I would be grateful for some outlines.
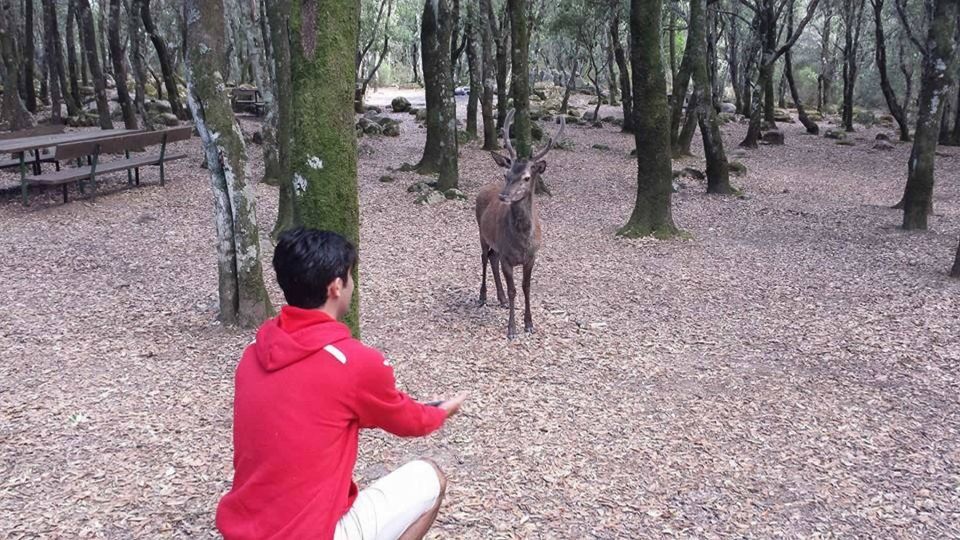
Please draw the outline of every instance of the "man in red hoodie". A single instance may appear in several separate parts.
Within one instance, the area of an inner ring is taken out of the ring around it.
[[[227,540],[292,539],[378,540],[422,538],[435,520],[447,482],[437,465],[425,460],[411,461],[359,493],[352,477],[358,451],[358,433],[361,428],[380,428],[400,436],[424,436],[440,428],[448,417],[456,413],[465,399],[465,393],[434,406],[420,404],[396,388],[392,365],[381,353],[352,338],[348,327],[337,321],[349,311],[354,284],[350,273],[358,261],[355,246],[336,233],[299,228],[281,235],[272,261],[287,303],[278,317],[264,323],[236,369],[234,409],[234,479],[232,488],[219,503],[215,524]]]

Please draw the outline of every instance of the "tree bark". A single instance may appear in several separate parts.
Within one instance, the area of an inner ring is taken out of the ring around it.
[[[79,111],[84,106],[79,89],[79,76],[74,32],[76,19],[76,0],[69,0],[68,4],[66,33],[65,37],[66,41],[69,78],[70,88],[70,94]]]
[[[247,175],[246,151],[243,137],[237,128],[229,99],[222,89],[224,84],[222,71],[227,62],[225,50],[223,6],[220,1],[204,0],[186,0],[189,52],[186,64],[189,107],[203,144],[214,194],[219,278],[220,318],[223,323],[255,328],[274,313],[263,279],[257,219],[255,190]]]
[[[953,82],[953,73],[949,67],[952,63],[954,52],[954,36],[959,3],[955,0],[936,0],[934,8],[935,17],[929,27],[923,64],[923,75],[918,107],[918,116],[911,156],[908,166],[908,177],[903,198],[903,228],[908,230],[917,229],[927,230],[927,218],[932,206],[935,155],[945,93]]]
[[[617,234],[629,237],[653,235],[659,237],[671,237],[678,233],[673,221],[671,208],[672,186],[671,151],[670,131],[668,121],[670,112],[666,99],[666,84],[661,57],[661,32],[662,0],[631,0],[630,24],[631,28],[631,56],[634,88],[635,131],[634,135],[637,152],[637,198],[630,219]]]
[[[108,74],[113,75],[110,71],[110,62],[108,54],[108,48],[107,37],[108,31],[107,27],[105,3],[101,1],[97,3],[97,9],[96,34],[98,38],[97,42],[98,52],[102,68],[106,76]]]
[[[531,156],[531,131],[529,111],[529,47],[528,0],[506,0],[509,9],[512,47],[512,95],[515,112],[513,130],[516,141],[515,147],[518,157],[522,158]]]
[[[818,124],[810,119],[806,112],[796,86],[793,74],[792,61],[792,53],[788,50],[784,56],[785,60],[784,73],[787,80],[791,95],[797,111],[799,119],[805,128],[807,132],[815,135],[819,134],[819,128]],[[791,0],[788,13],[787,31],[791,35],[793,31],[793,0]]]
[[[356,73],[354,59],[357,40],[356,28],[359,17],[359,4],[352,0],[339,0],[320,3],[316,0],[291,0],[289,11],[289,40],[291,85],[280,79],[281,70],[277,69],[278,87],[287,86],[292,90],[292,112],[311,111],[309,115],[298,114],[298,121],[291,123],[290,168],[294,180],[296,212],[305,226],[338,232],[360,248],[356,153],[357,145],[353,100]],[[355,267],[353,278],[357,284],[351,311],[345,322],[359,335],[359,272]],[[445,36],[442,59],[449,63],[449,34]],[[451,72],[447,68],[444,73],[449,77]]]
[[[278,185],[282,175],[278,158],[277,139],[277,105],[275,81],[272,62],[268,55],[269,48],[264,40],[260,10],[258,8],[258,0],[238,0],[237,5],[238,12],[242,14],[242,29],[249,54],[253,78],[265,104],[265,116],[261,128],[263,143],[264,176],[261,181],[273,185]]]
[[[818,74],[817,101],[817,110],[823,115],[825,106],[829,104],[830,96],[830,82],[832,79],[832,55],[830,49],[831,41],[832,19],[833,21],[832,2],[827,1],[825,4],[822,29],[821,33],[820,56],[820,70]]]
[[[291,171],[291,155],[293,140],[293,101],[291,52],[290,43],[293,38],[290,32],[290,0],[271,0],[267,5],[267,14],[274,70],[274,79],[276,87],[276,128],[279,197],[277,220],[271,235],[276,241],[281,233],[302,223],[298,208],[295,203],[296,193],[293,175]]]
[[[747,133],[744,139],[738,146],[745,148],[757,148],[759,140],[762,124],[762,106],[760,102],[760,95],[753,91],[752,98],[752,105],[749,124]]]
[[[619,17],[615,17],[611,24],[611,39],[614,45],[614,54],[618,68],[620,72],[621,102],[624,118],[622,132],[631,133],[634,131],[634,123],[632,91],[629,70],[619,34]]]
[[[686,114],[684,116],[684,122],[677,139],[676,146],[673,150],[673,157],[675,158],[692,155],[691,150],[692,139],[695,134],[698,123],[698,112],[700,104],[700,96],[693,92],[688,101]]]
[[[684,104],[689,86],[692,68],[693,43],[688,38],[680,65],[673,82],[671,97],[670,130],[671,149],[674,156],[687,155],[689,151],[689,144],[685,155],[680,146],[681,119],[683,118]],[[688,103],[688,115],[691,108]],[[634,77],[634,82],[638,84]]]
[[[693,100],[698,102],[695,115],[698,119],[703,142],[706,163],[707,183],[707,193],[724,194],[733,193],[729,181],[729,169],[716,112],[713,106],[712,89],[709,76],[706,27],[707,23],[706,0],[690,0],[690,17],[687,40],[694,42],[692,76],[695,87]]]
[[[508,50],[510,35],[508,28],[510,18],[505,13],[501,19],[498,28],[496,23],[498,19],[491,8],[488,16],[495,41],[496,49],[497,71],[496,75],[497,87],[497,121],[496,126],[498,130],[502,128],[507,112],[508,99],[507,76],[510,68]]]
[[[865,0],[850,0],[845,3],[844,11],[845,35],[843,78],[844,90],[842,112],[842,123],[846,131],[853,132],[853,111],[854,89],[857,76],[858,66],[857,54],[859,47],[859,40],[862,22]]]
[[[468,100],[466,118],[466,131],[472,138],[476,138],[478,134],[477,118],[479,98],[482,91],[482,68],[478,42],[478,32],[479,22],[474,11],[475,0],[468,0],[468,17],[471,21],[467,28],[467,43],[466,48],[467,52],[468,68],[470,76],[470,92]]]
[[[425,0],[422,17],[421,32],[421,49],[423,53],[423,69],[426,86],[427,138],[422,159],[416,168],[423,174],[439,172],[438,189],[444,191],[458,186],[456,114],[453,87],[450,46],[454,20],[452,16],[449,0]]]
[[[154,24],[152,17],[150,0],[141,0],[141,17],[144,25],[144,29],[150,38],[156,50],[163,78],[163,82],[166,87],[167,98],[171,106],[173,112],[178,118],[185,119],[185,112],[181,104],[177,85],[166,44]]]
[[[0,0],[0,69],[0,77],[3,81],[7,90],[3,94],[3,102],[0,116],[7,121],[9,130],[14,131],[34,126],[35,122],[33,116],[27,109],[17,89],[19,85],[21,61],[20,54],[16,40],[16,34],[17,30],[13,23],[18,20],[17,4],[16,0]]]
[[[35,54],[34,27],[34,1],[28,0],[24,4],[24,26],[23,49],[23,71],[25,91],[25,105],[28,111],[34,115],[37,111],[37,98],[35,84],[36,79],[34,58]]]
[[[144,126],[151,128],[145,104],[146,96],[146,70],[144,66],[143,47],[141,28],[140,5],[140,0],[133,0],[130,5],[124,0],[127,11],[127,32],[130,42],[130,59],[135,82],[135,94],[134,101],[137,112],[140,116]]]
[[[49,90],[51,110],[51,123],[62,123],[61,105],[63,96],[58,75],[56,48],[57,43],[55,11],[52,0],[44,0],[42,4],[42,13],[44,29],[44,38],[43,45]]]
[[[959,246],[956,254],[955,259],[950,275],[955,278],[960,278],[960,246]]]
[[[906,120],[904,111],[896,97],[889,78],[887,68],[885,40],[882,15],[883,5],[883,0],[871,0],[874,11],[876,40],[875,50],[876,62],[880,78],[881,89],[889,110],[899,127],[899,137],[901,141],[910,141],[909,127]]]
[[[126,129],[138,129],[138,124],[133,104],[128,91],[126,67],[124,63],[125,53],[121,46],[120,35],[120,0],[110,0],[109,37],[110,57],[112,61],[118,96]]]
[[[482,47],[482,75],[483,93],[481,101],[481,109],[483,121],[484,137],[483,149],[492,151],[498,149],[496,126],[493,110],[493,98],[495,90],[495,69],[493,47],[493,34],[492,23],[488,15],[492,13],[491,0],[480,0],[479,19],[478,24],[480,31]],[[482,22],[487,19],[487,23]]]
[[[618,85],[614,54],[613,50],[614,46],[611,40],[607,45],[606,49],[607,61],[607,72],[608,92],[609,94],[608,105],[615,106],[619,104],[617,97],[618,89]],[[600,96],[598,94],[598,104],[600,100]]]
[[[100,127],[104,129],[113,129],[106,92],[105,76],[101,67],[97,52],[97,40],[94,28],[92,9],[88,0],[77,0],[78,19],[83,27],[83,46],[85,55],[93,80]]]
[[[69,116],[76,115],[79,107],[71,95],[67,80],[63,57],[63,51],[59,31],[56,5],[54,0],[44,0],[43,5],[45,13],[45,20],[47,37],[48,57],[48,63],[50,64],[51,76],[56,82],[51,81],[51,93],[57,93],[66,105]],[[60,108],[55,105],[55,110]]]

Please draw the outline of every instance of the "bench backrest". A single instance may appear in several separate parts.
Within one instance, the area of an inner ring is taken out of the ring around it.
[[[67,160],[91,155],[95,153],[105,154],[116,153],[123,153],[127,151],[142,151],[148,147],[162,144],[166,135],[166,143],[177,142],[191,138],[193,128],[189,126],[170,129],[116,136],[88,142],[74,143],[58,145],[56,155],[56,160]]]
[[[38,136],[51,135],[59,134],[64,132],[65,128],[64,124],[52,124],[50,125],[42,125],[27,129],[9,132],[0,132],[0,140],[6,140]]]
[[[78,158],[81,158],[99,153],[99,147],[102,141],[86,141],[81,142],[61,144],[56,146],[55,159],[58,161],[67,161]]]

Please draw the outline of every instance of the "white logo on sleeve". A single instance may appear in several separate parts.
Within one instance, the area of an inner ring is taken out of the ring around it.
[[[384,356],[383,365],[385,366],[392,367],[392,362],[389,358],[385,357]]]
[[[340,362],[345,365],[347,359],[343,352],[338,349],[332,345],[327,345],[322,349],[334,357]]]

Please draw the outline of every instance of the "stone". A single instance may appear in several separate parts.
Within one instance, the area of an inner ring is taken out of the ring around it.
[[[175,114],[169,113],[164,113],[158,116],[160,120],[165,126],[172,127],[179,126],[179,120]]]
[[[610,149],[611,148],[607,145],[603,144],[595,144],[591,146],[593,147],[591,148],[604,151],[609,151]]]
[[[831,129],[827,129],[824,134],[825,138],[836,140],[846,140],[846,133],[840,130]]]
[[[736,118],[736,113],[720,112],[717,116],[718,120],[721,124],[725,124],[735,120]]]
[[[383,127],[379,124],[374,122],[370,122],[363,127],[364,133],[368,135],[383,135]]]
[[[681,184],[673,180],[672,185],[672,192],[675,193],[679,193],[681,189]]]
[[[844,146],[855,146],[855,142],[851,140],[847,139],[841,139],[843,140],[838,140],[836,144]]]
[[[458,189],[452,188],[447,190],[447,191],[443,193],[447,200],[467,200],[467,195]]]
[[[744,176],[747,172],[747,167],[739,161],[730,161],[728,164],[728,169],[730,173],[736,176]]]
[[[434,181],[418,181],[407,188],[407,191],[413,193],[424,193],[431,190],[435,190],[437,183]]]
[[[425,122],[427,118],[427,113],[426,109],[420,109],[416,114],[415,119],[419,122]]]
[[[878,133],[875,138],[875,140],[880,141],[889,141],[891,140],[889,135],[885,133]]]
[[[401,133],[399,123],[390,123],[383,127],[383,135],[390,137],[398,137]]]
[[[381,182],[386,183],[391,183],[395,181],[395,180],[392,176],[388,175],[384,175],[379,178],[380,183]]]
[[[263,137],[261,131],[258,130],[253,133],[252,138],[252,143],[258,145],[262,145],[263,143]]]
[[[592,111],[587,111],[582,115],[582,119],[586,121],[593,121],[595,117],[594,112]]]
[[[591,124],[593,128],[603,128],[603,123],[600,121],[596,121]]]
[[[721,103],[720,110],[721,113],[731,114],[735,114],[737,111],[736,107],[733,103],[725,102]]]
[[[405,112],[409,110],[411,106],[410,102],[405,98],[401,96],[398,96],[391,101],[391,106],[394,112]]]
[[[431,189],[431,190],[422,193],[415,199],[415,203],[421,205],[429,205],[438,203],[443,201],[447,199],[444,194],[436,190]]]
[[[531,126],[531,136],[533,140],[537,141],[541,141],[544,135],[544,131],[541,125],[532,121]]]
[[[895,146],[887,140],[877,140],[873,146],[874,149],[884,151],[890,151],[895,149]]]
[[[415,116],[419,113],[420,109],[415,107],[411,107],[407,112],[409,114]]]
[[[697,169],[690,167],[686,167],[679,171],[673,171],[673,177],[676,178],[681,177],[692,178],[698,180],[703,180],[706,178],[705,173]]]
[[[761,139],[763,143],[771,145],[783,145],[785,140],[784,136],[784,132],[780,130],[771,130],[763,133]]]
[[[602,121],[606,123],[613,123],[616,121],[616,117],[611,115],[612,116],[607,116],[602,118]]]
[[[776,122],[793,123],[794,121],[789,112],[784,109],[777,108],[774,112],[774,119]]]
[[[366,107],[366,111],[367,113],[372,112],[375,114],[381,114],[383,109],[377,106],[372,106],[372,105]]]
[[[172,113],[172,107],[169,102],[165,100],[161,100],[151,99],[152,100],[147,100],[145,104],[146,108],[149,112],[166,113]]]

